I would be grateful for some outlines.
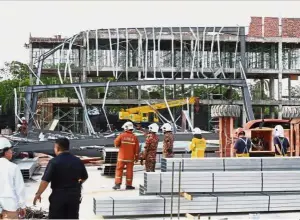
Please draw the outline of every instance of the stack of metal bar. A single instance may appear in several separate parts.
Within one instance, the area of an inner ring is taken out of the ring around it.
[[[13,162],[17,164],[20,169],[24,179],[30,179],[38,167],[39,166],[38,161],[38,157],[30,159],[32,158],[17,159],[13,161]]]
[[[170,165],[170,161],[174,162],[175,172],[164,172],[144,173],[144,183],[140,187],[140,196],[122,198],[122,196],[105,199],[99,198],[94,200],[94,212],[98,215],[109,216],[164,215],[172,213],[214,213],[247,212],[290,211],[300,211],[300,171],[294,171],[300,168],[299,158],[221,158],[187,159],[170,158],[162,160],[166,163],[162,169],[169,170]],[[183,192],[189,193],[193,197],[190,201],[178,195]],[[180,161],[182,166],[180,170],[185,172],[178,172]]]
[[[118,155],[118,149],[114,148],[104,148],[103,150],[103,154],[104,162],[101,166],[101,175],[110,176],[114,176],[115,174],[116,167]]]
[[[177,171],[179,170],[179,163],[183,164],[182,165],[180,170],[184,172],[188,172],[195,171],[193,172],[213,171],[257,171],[264,170],[262,171],[283,170],[300,170],[300,157],[292,157],[288,158],[280,157],[271,158],[267,157],[256,157],[254,158],[166,158],[168,159],[162,158],[161,163],[161,172],[168,172],[172,171],[172,165],[174,161],[174,170]]]
[[[175,214],[180,213],[180,214],[191,213],[211,213],[209,214],[232,213],[261,212],[300,211],[300,192],[288,193],[274,192],[272,193],[235,193],[227,194],[229,193],[206,194],[194,194],[192,200],[187,200],[182,197],[174,196],[173,199],[170,195],[150,196],[134,196],[128,197],[114,196],[107,198],[94,198],[94,214],[109,217],[116,216],[114,217],[129,216],[143,216]]]

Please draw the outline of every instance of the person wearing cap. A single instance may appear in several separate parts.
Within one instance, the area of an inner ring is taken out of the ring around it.
[[[194,158],[203,158],[205,156],[206,142],[206,141],[202,136],[200,128],[196,127],[197,128],[194,128],[193,132],[192,132],[194,136],[190,145],[189,148],[192,152],[191,157]]]
[[[174,156],[173,149],[174,140],[174,136],[172,132],[172,127],[169,123],[165,123],[161,128],[164,134],[163,147],[163,158],[172,158]]]
[[[287,154],[287,152],[290,146],[289,141],[285,136],[284,138],[284,130],[282,126],[280,125],[276,125],[278,126],[275,126],[273,135],[274,135],[273,141],[275,148],[275,157],[279,157],[286,156]]]
[[[145,168],[146,172],[155,172],[156,158],[157,149],[158,145],[159,139],[157,135],[158,129],[159,131],[159,126],[155,123],[152,124],[147,127],[149,128],[148,132],[149,132],[146,138],[144,150],[141,161],[145,160]],[[141,164],[143,164],[142,161]]]
[[[115,190],[120,189],[120,187],[122,183],[122,180],[123,172],[126,165],[126,190],[132,190],[136,188],[132,186],[133,178],[133,172],[134,162],[138,162],[139,158],[139,142],[137,138],[133,133],[133,128],[134,130],[133,123],[131,122],[126,122],[122,127],[125,131],[122,133],[115,139],[114,144],[116,148],[119,148],[117,165],[116,169],[115,178],[115,186],[112,188]]]
[[[245,132],[242,128],[238,128],[236,131],[237,139],[234,145],[234,153],[235,157],[249,157],[250,155],[249,153],[251,149],[252,145],[252,143],[250,139],[245,136]]]
[[[0,219],[19,219],[19,216],[24,217],[26,213],[25,192],[25,186],[22,174],[18,166],[14,163],[10,162],[13,156],[12,146],[9,140],[0,136],[0,190]]]

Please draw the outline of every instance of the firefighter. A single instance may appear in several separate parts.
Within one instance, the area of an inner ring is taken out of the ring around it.
[[[156,135],[157,131],[158,133],[159,127],[156,123],[154,123],[148,126],[149,130],[149,134],[147,136],[145,143],[144,152],[142,157],[142,161],[145,160],[145,168],[146,172],[155,172],[156,156],[157,149],[159,140],[158,136]],[[143,162],[140,163],[143,165]]]
[[[172,131],[172,127],[169,123],[165,123],[161,128],[164,134],[163,147],[163,158],[172,158],[174,155],[173,151],[174,137]]]
[[[287,154],[287,152],[290,146],[288,139],[285,137],[284,136],[284,130],[282,126],[281,125],[277,125],[276,127],[275,125],[273,136],[274,134],[274,138],[273,140],[275,147],[275,157],[279,157],[286,156]]]
[[[237,138],[238,138],[235,143],[234,146],[234,155],[237,157],[249,157],[249,152],[251,149],[252,143],[250,139],[249,139],[245,136],[245,132],[242,128],[238,128],[236,132]]]
[[[205,156],[206,142],[206,141],[202,136],[200,128],[196,127],[197,128],[194,128],[193,132],[192,132],[194,136],[190,145],[189,148],[192,152],[191,158],[203,158]]]
[[[123,171],[125,166],[126,166],[126,190],[131,190],[136,188],[132,186],[133,172],[134,161],[135,162],[137,162],[139,158],[139,142],[137,138],[133,133],[133,129],[134,129],[132,122],[126,122],[122,127],[125,131],[119,135],[114,141],[115,147],[119,148],[118,158],[115,177],[115,186],[112,188],[116,190],[121,188],[120,187],[122,182]]]

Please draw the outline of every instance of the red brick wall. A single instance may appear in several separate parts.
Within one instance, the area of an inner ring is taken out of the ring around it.
[[[283,18],[282,21],[282,25],[283,31],[282,33],[283,37],[295,37],[300,38],[300,18]]]
[[[264,20],[264,37],[278,37],[279,35],[279,18],[269,17],[265,17]]]
[[[263,30],[262,25],[264,26],[264,37],[277,37],[280,35],[279,30],[279,18],[269,17],[265,17],[264,20],[264,25],[262,17],[251,17],[251,21],[250,23],[248,36],[253,37],[263,37],[262,28]],[[289,37],[294,38],[292,37],[300,38],[300,18],[282,18],[282,36],[285,37]]]
[[[262,17],[251,17],[251,22],[250,24],[248,36],[255,37],[262,37]]]

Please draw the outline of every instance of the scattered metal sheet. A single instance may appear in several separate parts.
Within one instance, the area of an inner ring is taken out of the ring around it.
[[[13,161],[13,162],[17,164],[19,168],[20,169],[24,179],[30,179],[39,165],[38,164],[38,159],[37,157],[35,158],[31,158],[17,159]]]

